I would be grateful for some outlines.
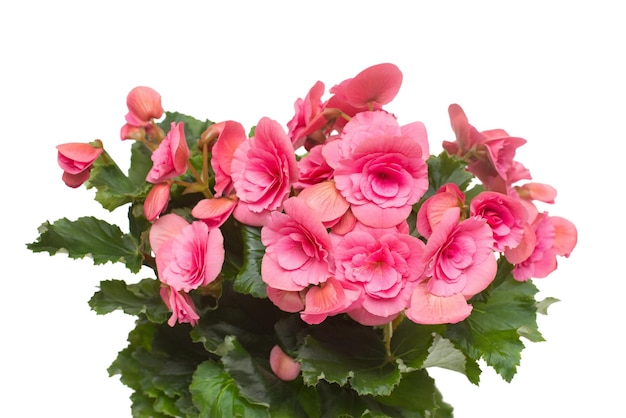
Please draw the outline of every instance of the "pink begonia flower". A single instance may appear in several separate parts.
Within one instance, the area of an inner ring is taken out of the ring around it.
[[[162,286],[160,289],[160,295],[166,306],[172,313],[172,314],[168,320],[168,325],[172,327],[177,323],[189,323],[193,326],[197,325],[199,318],[196,307],[191,298],[188,294],[176,291],[171,286]]]
[[[360,288],[362,293],[360,306],[353,309],[362,308],[374,317],[385,318],[398,314],[406,308],[413,289],[424,272],[425,266],[423,259],[424,244],[418,239],[406,233],[399,232],[397,228],[371,228],[358,223],[352,231],[343,236],[333,236],[335,252],[334,251],[336,269],[335,276],[339,281],[349,283]]]
[[[301,367],[300,364],[287,355],[277,344],[271,349],[269,361],[271,369],[278,378],[284,381],[291,381],[297,378],[300,372]]]
[[[316,214],[317,217],[321,220],[325,227],[330,228],[337,224],[347,212],[350,206],[348,202],[336,188],[333,181],[327,181],[307,187],[299,193],[298,198],[303,200]]]
[[[222,232],[218,229],[210,229],[201,221],[195,221],[191,224],[182,217],[176,214],[167,214],[157,219],[153,224],[150,230],[149,237],[150,244],[155,254],[158,273],[160,281],[169,285],[177,291],[188,292],[202,286],[206,286],[217,278],[221,271],[225,255]]]
[[[217,136],[216,141],[212,148],[211,166],[215,174],[215,184],[214,189],[216,197],[229,195],[233,190],[233,182],[231,176],[231,166],[234,154],[238,146],[248,138],[243,127],[240,123],[229,120],[212,125],[207,130],[207,136]]]
[[[319,81],[314,84],[304,99],[298,98],[294,105],[295,114],[291,120],[287,123],[288,135],[293,145],[294,149],[297,149],[304,145],[307,136],[320,129],[328,122],[322,112],[324,106],[321,100],[325,87],[323,83]]]
[[[347,102],[355,107],[360,107],[373,106],[373,104],[383,105],[392,101],[397,94],[401,86],[403,77],[402,73],[396,65],[389,63],[383,63],[369,67],[362,71],[346,83],[344,92]]]
[[[241,143],[234,153],[231,166],[231,174],[236,194],[239,200],[233,215],[238,221],[255,226],[261,226],[268,220],[267,216],[270,212],[280,209],[284,200],[288,197],[291,191],[292,184],[298,180],[298,167],[293,147],[289,138],[280,125],[274,120],[264,117],[257,124],[254,137]]]
[[[497,271],[497,263],[492,249],[493,243],[493,233],[484,218],[473,217],[460,221],[460,208],[455,207],[447,210],[429,238],[424,253],[424,259],[428,264],[424,280],[414,291],[406,313],[408,318],[417,323],[432,324],[447,322],[453,323],[465,319],[472,309],[462,299],[468,299],[485,289],[493,280]]]
[[[204,222],[210,228],[217,228],[224,224],[233,212],[237,203],[237,198],[233,196],[231,197],[216,197],[209,199],[202,199],[195,205],[191,212],[192,216]]]
[[[293,185],[295,190],[300,190],[312,185],[331,179],[333,175],[333,169],[327,162],[322,153],[323,145],[316,145],[298,162],[299,174],[299,180]]]
[[[172,121],[170,131],[152,154],[151,158],[153,162],[153,166],[147,175],[146,181],[156,184],[179,176],[185,173],[187,169],[187,163],[190,156],[190,152],[185,135],[183,122],[177,123]]]
[[[486,219],[493,233],[494,243],[494,249],[500,252],[504,252],[508,248],[516,248],[521,242],[528,219],[528,213],[519,200],[497,192],[483,191],[473,198],[470,204],[470,216],[479,216]]]
[[[533,230],[536,236],[536,244],[532,253],[528,258],[514,267],[513,272],[513,277],[519,281],[525,281],[531,278],[544,278],[556,269],[558,265],[556,257],[561,256],[568,257],[575,247],[577,242],[577,230],[573,223],[561,217],[553,217],[544,212],[539,214],[532,224]]]
[[[317,285],[324,282],[332,273],[332,250],[330,238],[322,222],[315,216],[315,212],[302,200],[296,197],[292,197],[284,202],[285,213],[277,212],[270,213],[269,222],[261,229],[261,239],[266,248],[262,261],[261,268],[262,279],[267,285],[280,290],[299,291],[310,285]]]
[[[77,188],[89,179],[91,170],[94,162],[103,152],[103,147],[96,147],[88,143],[67,143],[56,146],[57,152],[57,161],[60,168],[64,171],[62,179],[66,185],[73,188]]]
[[[164,182],[153,185],[146,197],[144,204],[144,215],[148,221],[154,221],[167,207],[170,195],[170,188],[171,186],[169,182]]]
[[[354,216],[361,222],[369,226],[382,228],[394,226],[405,220],[412,210],[412,205],[417,203],[428,187],[427,165],[422,158],[422,150],[419,143],[408,137],[400,136],[382,136],[365,139],[356,147],[349,158],[341,160],[335,170],[334,179],[337,188],[350,204]]]
[[[132,89],[127,96],[127,105],[129,112],[126,118],[128,123],[135,126],[143,126],[149,123],[153,119],[159,119],[162,115],[164,111],[161,104],[161,95],[151,88],[143,86],[139,86]]]
[[[308,288],[305,298],[305,308],[300,314],[303,321],[311,325],[318,324],[324,321],[328,316],[332,316],[350,311],[354,305],[359,303],[362,293],[359,286],[348,282],[341,282],[331,275],[326,281],[318,286],[312,286]]]
[[[446,183],[440,187],[438,191],[432,196],[427,199],[421,206],[417,214],[417,220],[416,227],[418,232],[425,238],[429,238],[433,229],[437,226],[447,209],[454,207],[462,208],[465,203],[465,197],[464,193],[460,191],[459,187],[453,183]]]

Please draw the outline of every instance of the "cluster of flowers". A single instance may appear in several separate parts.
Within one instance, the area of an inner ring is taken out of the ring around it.
[[[220,228],[231,216],[244,225],[260,227],[265,250],[260,271],[270,300],[283,311],[299,313],[304,322],[317,325],[331,315],[346,314],[363,325],[382,325],[402,314],[419,324],[457,323],[468,317],[473,307],[466,301],[489,286],[497,272],[497,257],[505,257],[514,267],[514,279],[543,278],[557,268],[557,256],[568,256],[576,244],[576,229],[570,221],[538,210],[535,201],[553,203],[557,191],[545,184],[519,181],[532,179],[528,170],[514,159],[517,148],[527,142],[499,130],[480,131],[470,124],[460,105],[450,105],[449,114],[456,141],[442,143],[447,154],[466,160],[468,169],[485,187],[470,202],[456,184],[447,183],[415,209],[429,187],[427,159],[430,155],[426,130],[421,121],[400,125],[396,117],[383,108],[398,94],[403,75],[394,64],[378,64],[331,88],[329,100],[322,101],[325,85],[317,81],[304,98],[295,102],[295,115],[285,129],[277,122],[264,116],[249,138],[241,124],[230,120],[210,125],[198,141],[205,160],[201,173],[190,162],[190,152],[182,122],[174,122],[166,135],[154,122],[164,114],[159,93],[148,87],[137,87],[128,94],[126,123],[121,130],[121,138],[142,141],[152,150],[153,166],[145,180],[153,184],[144,204],[145,217],[153,223],[148,237],[157,262],[162,298],[172,313],[169,323],[197,323],[199,317],[188,293],[216,281],[224,261],[224,239]],[[57,147],[66,185],[76,188],[89,178],[90,167],[102,151],[97,144],[65,144]],[[205,195],[192,209],[193,222],[167,210],[171,187],[175,183]],[[190,170],[196,181],[184,184],[179,178]],[[417,227],[410,234],[409,217]]]

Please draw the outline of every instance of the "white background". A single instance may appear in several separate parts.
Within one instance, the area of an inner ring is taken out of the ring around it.
[[[126,93],[137,85],[151,86],[162,94],[164,108],[218,121],[233,118],[249,128],[265,115],[285,124],[292,117],[294,99],[304,96],[315,81],[322,80],[328,88],[373,64],[392,61],[404,72],[404,83],[397,98],[387,107],[404,123],[420,120],[426,124],[433,152],[439,152],[441,141],[453,139],[446,108],[455,101],[464,108],[472,124],[481,129],[502,128],[529,141],[516,155],[537,181],[554,185],[559,193],[555,205],[544,209],[573,221],[579,229],[579,244],[569,259],[561,259],[557,272],[536,283],[544,296],[561,298],[538,323],[547,342],[527,344],[519,372],[509,385],[487,367],[478,388],[455,372],[433,371],[445,399],[456,408],[456,418],[483,417],[625,416],[622,402],[625,371],[623,340],[625,278],[623,205],[626,79],[624,14],[617,1],[427,2],[318,0],[314,2],[265,1],[200,2],[129,1],[123,2],[11,1],[0,5],[0,100],[2,123],[1,259],[2,263],[1,416],[130,417],[129,390],[105,370],[124,346],[134,318],[118,313],[98,317],[86,304],[101,279],[137,279],[120,266],[92,266],[89,260],[73,261],[62,255],[32,254],[24,245],[35,240],[42,221],[91,215],[125,224],[125,211],[107,213],[93,201],[93,190],[65,188],[56,161],[55,144],[88,141],[99,138],[121,166],[127,166],[130,143],[119,140],[119,130],[124,121]]]

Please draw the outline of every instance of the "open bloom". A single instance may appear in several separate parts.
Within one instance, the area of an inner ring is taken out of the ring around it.
[[[103,152],[103,148],[94,146],[88,143],[67,143],[56,146],[58,153],[57,160],[59,165],[64,171],[62,179],[66,185],[73,188],[77,188],[89,179],[92,166],[95,161]]]
[[[414,287],[424,271],[425,265],[422,257],[425,246],[420,240],[394,228],[372,228],[358,224],[353,230],[342,237],[336,237],[335,254],[336,278],[360,289],[362,296],[360,307],[372,316],[380,319],[380,323],[387,322],[388,318],[397,314],[406,308]]]
[[[185,136],[183,122],[177,123],[172,121],[170,131],[159,145],[158,149],[154,151],[151,157],[153,165],[146,178],[148,182],[156,184],[179,176],[185,173],[187,168],[187,162],[190,156],[190,151]]]
[[[156,220],[151,227],[149,237],[150,244],[155,254],[159,279],[177,291],[188,292],[201,286],[205,286],[215,280],[221,271],[225,255],[223,243],[223,237],[219,229],[211,229],[201,221],[189,222],[177,214],[167,214]]]
[[[261,229],[261,239],[266,248],[262,261],[261,269],[263,281],[273,288],[291,291],[299,291],[310,285],[316,285],[324,282],[331,273],[332,263],[332,250],[330,238],[323,224],[316,216],[314,211],[301,199],[294,197],[284,201],[285,213],[274,212],[270,215],[269,222]]]
[[[522,239],[528,218],[528,213],[519,200],[500,193],[485,191],[476,196],[470,204],[470,216],[480,216],[486,219],[488,224],[493,232],[494,242],[494,248],[498,251],[503,252],[508,248],[514,248],[518,246]]]
[[[460,209],[455,207],[447,210],[435,228],[426,245],[423,259],[428,263],[425,278],[415,290],[411,298],[410,305],[406,312],[408,318],[415,322],[424,324],[453,323],[463,320],[470,314],[471,308],[465,301],[486,288],[494,279],[497,269],[497,264],[493,252],[493,234],[485,218],[473,217],[460,221]]]
[[[268,118],[262,118],[257,124],[254,137],[241,143],[234,152],[230,170],[236,194],[239,199],[237,206],[233,214],[236,219],[244,223],[256,226],[260,226],[266,223],[269,212],[280,209],[284,200],[289,196],[292,184],[298,180],[298,167],[292,143],[282,127],[275,121]]]

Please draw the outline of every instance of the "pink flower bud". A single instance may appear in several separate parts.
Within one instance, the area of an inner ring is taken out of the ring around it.
[[[164,111],[161,104],[161,96],[156,91],[149,87],[139,86],[131,90],[127,97],[127,105],[131,118],[144,122],[149,122],[152,118],[157,119],[161,117]]]
[[[58,154],[57,160],[60,167],[63,169],[64,173],[62,178],[66,185],[73,188],[78,187],[90,178],[90,171],[94,162],[103,152],[103,148],[98,148],[88,143],[65,143],[57,146]]]
[[[270,365],[272,370],[277,377],[284,381],[290,381],[296,379],[300,372],[300,364],[295,361],[285,353],[283,351],[278,345],[275,345],[270,352]]]

